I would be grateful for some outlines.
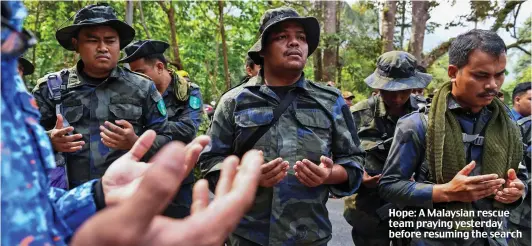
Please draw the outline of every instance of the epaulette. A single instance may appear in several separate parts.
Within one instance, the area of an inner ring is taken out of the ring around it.
[[[366,99],[364,100],[359,102],[352,106],[350,109],[351,112],[355,112],[369,109],[371,108],[369,104],[368,99]]]
[[[341,94],[340,90],[334,87],[325,85],[307,80],[307,82],[308,84],[317,88],[325,91],[337,97],[341,96]]]
[[[150,77],[142,73],[140,73],[133,71],[126,67],[122,67],[122,69],[124,69],[126,71],[131,73],[142,77],[149,80],[153,80]]]

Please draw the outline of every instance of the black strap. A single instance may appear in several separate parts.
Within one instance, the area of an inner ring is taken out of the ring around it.
[[[248,151],[252,149],[257,141],[277,122],[280,117],[294,100],[297,96],[296,92],[297,88],[293,88],[295,89],[291,89],[278,106],[274,109],[273,114],[273,119],[269,124],[260,126],[254,131],[249,133],[247,137],[242,141],[244,143],[241,148],[239,152],[237,153],[240,158]]]

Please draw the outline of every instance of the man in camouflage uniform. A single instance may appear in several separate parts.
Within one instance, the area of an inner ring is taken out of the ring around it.
[[[443,84],[435,95],[428,113],[416,112],[406,115],[398,121],[392,144],[378,186],[379,197],[400,207],[412,207],[424,212],[425,216],[417,216],[418,221],[439,222],[441,226],[435,228],[426,224],[414,229],[421,233],[421,238],[412,238],[411,245],[480,246],[508,245],[504,236],[492,237],[489,232],[501,232],[506,230],[503,224],[504,217],[475,216],[477,211],[491,211],[510,210],[520,205],[525,194],[526,187],[523,182],[527,179],[526,167],[520,164],[524,154],[518,126],[511,119],[509,110],[502,102],[495,98],[503,83],[506,64],[506,48],[503,40],[494,32],[476,29],[458,36],[449,47],[449,63],[448,72],[451,81]],[[494,227],[474,227],[456,224],[464,221],[485,222],[490,220],[500,223]],[[488,238],[472,238],[471,229],[487,233]],[[427,209],[441,213],[447,211],[446,215],[427,216]],[[447,216],[450,212],[461,213],[460,217]],[[423,232],[439,233],[445,238],[437,237]],[[452,222],[451,229],[442,223]],[[462,212],[473,211],[473,215]],[[455,234],[441,234],[451,232]]]
[[[203,173],[213,183],[220,175],[220,164],[224,158],[235,153],[239,155],[250,147],[262,151],[266,164],[262,165],[262,175],[254,204],[229,239],[229,245],[326,245],[331,238],[332,229],[326,206],[329,191],[338,198],[353,194],[360,184],[363,171],[361,166],[363,153],[357,146],[359,142],[349,110],[339,90],[306,80],[302,72],[308,57],[319,44],[319,22],[313,17],[300,17],[296,11],[290,8],[280,8],[267,11],[261,19],[260,40],[247,52],[256,64],[262,64],[260,73],[245,83],[229,91],[221,98],[208,133],[212,139],[212,145],[201,155],[199,163]],[[259,136],[252,136],[261,129],[267,129]],[[251,143],[245,139],[256,140]]]
[[[189,83],[167,67],[167,61],[164,55],[165,50],[169,47],[168,43],[162,41],[150,40],[141,40],[127,46],[125,49],[126,57],[119,62],[128,63],[132,71],[144,74],[152,78],[165,103],[168,119],[169,130],[172,135],[172,139],[186,143],[190,142],[195,138],[202,120],[202,103],[200,89],[196,84]],[[179,193],[166,211],[165,215],[176,218],[184,218],[190,214],[190,208],[192,201],[192,188],[194,181],[194,174],[192,172],[182,183]]]
[[[241,83],[245,83],[245,82],[249,81],[249,79],[255,76],[259,73],[261,67],[259,64],[255,64],[253,60],[248,56],[246,56],[245,73],[246,73],[245,77],[241,80]]]
[[[530,115],[532,110],[531,99],[532,97],[531,82],[525,82],[517,85],[514,89],[512,95],[513,107],[511,111],[519,127],[520,127],[525,147],[525,152],[524,163],[527,167],[529,179],[527,180],[528,192],[524,202],[516,209],[512,210],[508,223],[509,230],[513,231],[518,230],[522,232],[523,236],[520,238],[511,238],[508,243],[512,246],[520,246],[531,245],[531,194],[532,196],[530,188],[531,184],[531,155],[531,117]]]
[[[390,51],[380,56],[377,60],[377,70],[364,81],[371,88],[379,90],[380,94],[358,103],[351,108],[358,130],[358,136],[361,141],[361,146],[367,151],[364,164],[365,170],[362,185],[356,194],[346,199],[344,217],[353,226],[352,235],[355,245],[389,245],[388,232],[388,208],[390,204],[380,198],[377,189],[377,182],[381,175],[389,150],[398,119],[407,114],[418,110],[418,99],[412,94],[412,89],[426,87],[432,79],[431,75],[415,71],[416,59],[411,54],[401,51]]]
[[[352,101],[355,97],[351,92],[347,91],[343,91],[342,94],[343,97],[346,102],[346,103],[348,106],[349,107],[353,106],[353,102]]]
[[[135,32],[132,27],[117,19],[114,11],[110,6],[98,4],[85,7],[74,16],[74,24],[60,29],[56,33],[56,38],[65,49],[78,52],[81,58],[75,66],[41,78],[33,91],[42,115],[40,123],[48,131],[54,150],[63,153],[66,160],[67,175],[70,189],[90,180],[100,177],[112,162],[127,152],[133,145],[140,134],[149,129],[155,130],[157,137],[146,158],[152,155],[160,147],[171,140],[168,128],[165,103],[150,78],[117,66],[120,50],[134,39]]]

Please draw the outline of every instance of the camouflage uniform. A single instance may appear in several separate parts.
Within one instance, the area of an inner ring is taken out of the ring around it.
[[[362,153],[356,145],[359,139],[351,133],[354,126],[346,105],[339,91],[330,87],[320,86],[302,78],[294,85],[303,91],[282,115],[279,119],[255,144],[254,148],[264,152],[265,163],[280,157],[290,163],[289,174],[277,185],[272,188],[259,187],[253,207],[244,217],[234,233],[232,239],[240,239],[232,245],[301,245],[324,245],[330,240],[332,228],[326,206],[329,191],[339,198],[356,192],[361,180]],[[242,137],[259,126],[269,124],[273,116],[272,112],[281,100],[264,82],[262,76],[252,77],[248,82],[229,91],[221,98],[208,133],[212,139],[212,145],[201,155],[199,163],[204,175],[217,175],[224,157],[240,152]],[[307,187],[298,181],[294,174],[293,167],[296,161],[306,158],[315,163],[320,163],[320,155],[332,157],[335,163],[343,166],[350,177],[347,183],[336,185],[322,185],[313,188]]]
[[[94,214],[97,210],[93,196],[93,186],[96,180],[84,184],[72,190],[66,191],[51,187],[45,171],[54,167],[54,157],[50,142],[44,130],[39,124],[39,113],[35,100],[25,87],[23,82],[17,72],[17,56],[9,57],[3,48],[2,52],[1,79],[2,83],[0,104],[2,123],[0,138],[1,152],[1,185],[2,189],[1,200],[1,226],[2,230],[1,245],[67,245],[72,235],[85,220]],[[22,19],[27,15],[21,1],[3,1],[2,6],[2,23],[5,17],[12,26],[20,30],[22,26]],[[2,27],[2,43],[14,32]],[[12,16],[7,16],[8,11]]]
[[[399,117],[392,116],[387,113],[387,106],[380,95],[375,95],[366,100],[360,102],[350,108],[353,115],[362,147],[366,153],[364,164],[365,171],[371,176],[381,174],[392,142],[395,129]],[[345,205],[344,218],[353,226],[352,235],[355,245],[389,245],[390,241],[388,237],[388,208],[390,204],[380,198],[376,188],[370,188],[362,185],[357,193],[345,199]],[[430,81],[429,75],[419,73],[412,73],[408,76],[402,76],[399,80],[397,75],[403,73],[416,65],[415,57],[405,52],[392,51],[386,53],[379,57],[377,62],[378,70],[377,75],[384,77],[386,81],[376,81],[375,74],[370,75],[367,80],[377,82],[369,85],[374,89],[394,91],[418,88],[424,88]],[[405,105],[405,114],[417,111],[421,102],[416,96],[411,95]],[[384,67],[390,68],[386,76]],[[389,85],[395,83],[395,88]],[[397,78],[391,80],[387,78]],[[420,85],[424,87],[415,87]]]
[[[259,75],[252,77],[249,81],[230,90],[222,96],[217,106],[208,134],[212,137],[211,145],[205,149],[200,158],[199,163],[203,174],[214,184],[219,174],[221,163],[226,157],[235,153],[242,154],[251,147],[263,151],[265,164],[279,157],[290,164],[287,176],[272,188],[258,187],[254,203],[229,239],[229,245],[326,245],[331,238],[332,226],[329,220],[326,205],[329,192],[338,197],[352,195],[361,184],[363,153],[358,147],[359,141],[356,135],[355,126],[347,105],[337,89],[318,85],[305,79],[302,71],[299,79],[291,85],[271,87],[265,84],[262,69]],[[257,64],[263,64],[263,59],[260,55],[270,28],[284,21],[294,21],[299,23],[305,31],[309,57],[318,46],[320,25],[315,17],[301,17],[293,8],[278,8],[266,11],[262,17],[259,30],[261,34],[259,39],[248,52],[248,56]],[[348,175],[347,180],[340,184],[308,187],[298,180],[293,169],[296,162],[305,159],[319,165],[321,155],[332,158],[334,163],[342,166]],[[243,146],[245,139],[262,126],[268,127],[262,136],[257,138],[253,146]],[[290,98],[292,92],[296,92],[293,99],[274,123],[274,110]]]
[[[513,231],[518,230],[523,233],[523,238],[509,239],[508,244],[511,246],[527,246],[531,245],[531,205],[532,201],[531,198],[532,194],[530,188],[532,184],[531,179],[532,176],[531,171],[531,135],[531,116],[520,118],[517,122],[521,129],[521,132],[523,137],[523,141],[525,145],[525,153],[524,162],[527,168],[528,172],[528,178],[527,182],[528,188],[528,192],[523,203],[518,207],[511,212],[508,223],[509,230]]]
[[[186,143],[190,142],[195,138],[202,120],[203,106],[200,90],[196,84],[187,82],[176,74],[172,72],[172,81],[165,92],[162,95],[167,108],[169,130],[172,135],[172,139]],[[163,214],[175,218],[183,218],[189,215],[192,202],[192,190],[194,182],[194,172],[191,172],[187,178],[181,184],[178,194],[170,204],[168,209]],[[186,98],[179,99],[176,97],[175,90],[176,87],[187,90]],[[175,84],[184,85],[179,86]]]
[[[428,180],[428,164],[425,158],[425,144],[426,127],[423,118],[427,116],[422,112],[415,112],[403,117],[398,121],[394,138],[383,172],[378,189],[380,196],[384,199],[394,203],[401,207],[409,206],[421,209],[440,209],[445,208],[445,203],[433,203],[432,198],[433,183]],[[448,108],[458,121],[464,133],[472,135],[481,133],[490,119],[492,112],[486,106],[477,114],[473,114],[462,108],[450,95],[448,101]],[[426,238],[414,238],[410,245],[462,246],[507,245],[505,238],[473,238],[444,239]],[[476,166],[469,176],[481,175],[482,159],[483,145],[470,144],[466,150],[466,163],[476,160]],[[472,205],[474,210],[494,210],[492,197],[474,201]],[[516,170],[518,178],[523,181],[527,180],[527,170],[524,165],[520,165],[518,170]],[[522,198],[514,203],[506,205],[504,209],[510,210],[521,204]],[[422,232],[432,230],[443,231],[447,228],[421,228],[416,229]],[[504,225],[502,228],[485,228],[485,232],[496,231],[505,231]],[[450,219],[443,217],[435,217],[434,220],[445,220]],[[494,218],[474,218],[478,220],[485,220]],[[415,181],[410,180],[414,175]],[[499,222],[505,218],[499,218]]]
[[[173,140],[189,143],[195,138],[202,120],[203,105],[199,88],[196,84],[190,83],[173,71],[164,69],[169,73],[171,80],[166,89],[162,94],[168,116],[168,129],[171,134]],[[166,42],[155,40],[139,40],[127,46],[124,50],[127,56],[120,60],[121,63],[131,63],[148,56],[159,55],[163,58],[165,52],[170,45]],[[192,188],[194,181],[194,174],[192,171],[187,178],[182,183],[178,193],[163,214],[170,217],[177,218],[184,218],[190,215],[190,209],[192,202]]]
[[[109,165],[128,151],[112,149],[104,145],[101,140],[99,127],[106,121],[113,122],[117,120],[126,120],[133,125],[135,133],[140,136],[146,129],[153,129],[157,134],[154,144],[147,154],[146,159],[155,153],[161,146],[170,141],[166,113],[159,108],[164,106],[164,102],[149,77],[136,73],[124,68],[116,67],[105,81],[98,85],[89,82],[87,78],[79,74],[84,63],[80,60],[76,66],[61,72],[62,79],[67,85],[62,92],[63,117],[74,127],[74,133],[80,133],[85,144],[80,151],[69,153],[63,153],[66,159],[70,189],[95,178],[101,177]],[[39,80],[33,92],[38,104],[42,116],[40,123],[47,130],[53,129],[56,122],[55,105],[50,99],[47,84],[47,76]]]

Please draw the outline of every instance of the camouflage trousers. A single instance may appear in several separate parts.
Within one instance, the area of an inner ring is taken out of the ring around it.
[[[356,246],[362,245],[375,246],[388,246],[390,245],[388,220],[382,220],[377,213],[377,209],[386,204],[387,203],[379,198],[376,189],[370,189],[365,187],[360,189],[358,193],[350,197],[345,199],[346,208],[344,212],[344,216],[348,222],[353,226],[352,233],[352,239]]]

